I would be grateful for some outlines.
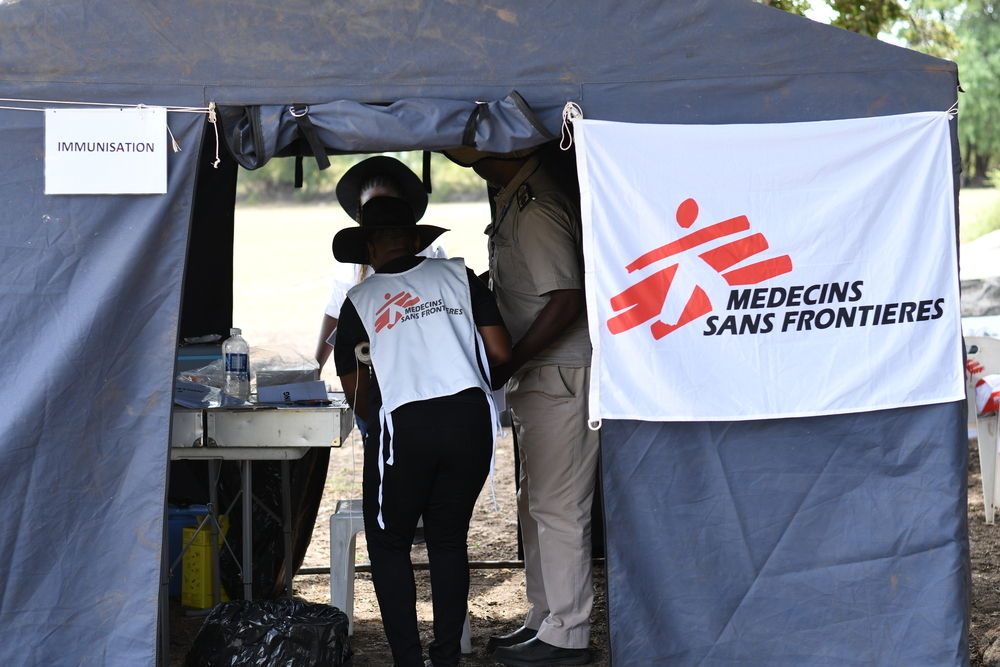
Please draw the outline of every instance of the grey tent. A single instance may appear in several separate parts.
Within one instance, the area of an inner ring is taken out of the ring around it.
[[[173,375],[189,239],[222,219],[204,214],[204,206],[223,206],[235,180],[213,171],[214,133],[202,110],[212,102],[224,111],[221,133],[241,164],[256,167],[275,154],[313,153],[290,105],[306,105],[324,150],[349,152],[438,148],[463,142],[498,151],[530,145],[558,134],[563,104],[575,100],[589,118],[654,123],[742,123],[820,120],[948,109],[956,99],[957,71],[952,64],[740,0],[642,1],[603,3],[304,1],[273,3],[125,0],[33,2],[0,2],[0,98],[4,98],[0,112],[0,325],[3,329],[0,400],[0,664],[153,664],[157,655],[156,627]],[[968,551],[965,512],[965,407],[955,403],[870,413],[734,424],[604,422],[603,458],[612,657],[616,664],[854,665],[967,663]],[[169,156],[167,195],[43,195],[44,117],[36,111],[62,102],[171,106],[169,126],[183,150]],[[713,498],[712,511],[696,516],[669,511],[692,494]],[[225,246],[212,257],[225,269]],[[702,548],[686,539],[697,530]]]

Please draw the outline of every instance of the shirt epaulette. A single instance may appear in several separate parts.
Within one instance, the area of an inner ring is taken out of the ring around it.
[[[534,195],[528,183],[523,183],[517,190],[515,196],[518,206],[519,211],[523,211],[528,204],[535,199]]]

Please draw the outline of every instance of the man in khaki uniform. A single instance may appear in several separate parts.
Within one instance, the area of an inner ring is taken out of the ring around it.
[[[518,505],[525,559],[526,594],[531,607],[521,628],[511,634],[491,638],[488,646],[500,663],[511,666],[585,664],[591,660],[588,648],[593,595],[591,557],[591,513],[599,445],[599,435],[588,428],[586,409],[591,353],[584,303],[578,202],[564,191],[542,162],[543,151],[498,155],[462,148],[445,152],[453,161],[471,168],[499,191],[495,198],[495,217],[489,228],[490,279],[500,310],[514,342],[512,362],[494,370],[494,387],[507,381],[507,401],[519,446],[521,467]]]

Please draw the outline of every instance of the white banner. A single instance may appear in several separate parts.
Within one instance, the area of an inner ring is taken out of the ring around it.
[[[931,112],[874,118],[781,124],[695,126],[649,125],[582,120],[574,121],[582,194],[587,297],[594,354],[590,409],[592,421],[606,418],[663,421],[741,420],[845,413],[962,400],[964,393],[949,115]]]
[[[159,107],[87,109],[46,109],[45,114],[45,194],[161,194],[166,192],[167,174],[166,109]]]

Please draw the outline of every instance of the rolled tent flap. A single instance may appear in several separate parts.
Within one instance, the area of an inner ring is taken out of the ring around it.
[[[553,139],[553,135],[539,122],[521,95],[513,91],[502,99],[488,102],[425,98],[404,99],[385,105],[343,100],[311,105],[229,106],[220,107],[219,112],[226,142],[239,164],[248,169],[258,169],[271,158],[313,154],[308,139],[302,132],[302,114],[307,115],[316,137],[328,154],[381,152],[409,150],[440,150],[465,145],[492,152],[508,152],[528,148]]]

